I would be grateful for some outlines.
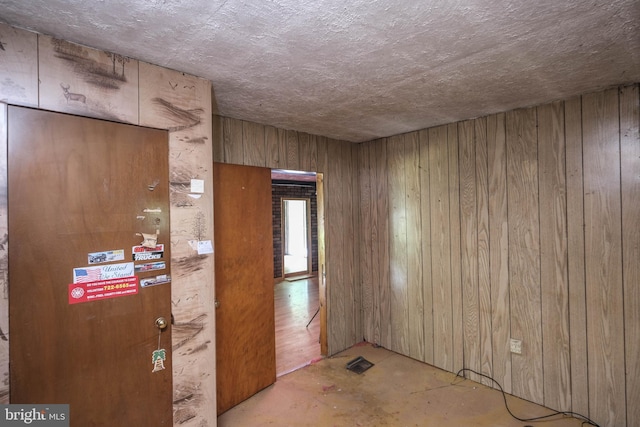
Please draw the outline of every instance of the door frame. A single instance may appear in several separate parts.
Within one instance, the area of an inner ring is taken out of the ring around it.
[[[284,278],[302,274],[310,274],[312,269],[312,260],[313,256],[312,243],[311,204],[309,198],[287,197],[281,197],[281,230],[282,252],[282,270]],[[286,266],[285,260],[286,252],[286,220],[287,216],[285,206],[285,201],[305,201],[306,240],[307,254],[307,263],[305,271],[298,271],[290,273],[287,273],[285,268]]]

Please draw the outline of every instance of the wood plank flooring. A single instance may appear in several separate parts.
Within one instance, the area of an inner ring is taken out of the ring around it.
[[[312,318],[319,306],[319,300],[318,281],[317,276],[309,279],[302,279],[294,282],[284,281],[275,285],[275,316],[276,338],[276,372],[278,377],[307,365],[313,360],[320,358],[320,346],[319,342],[320,326],[320,315],[315,316],[307,328],[306,326]]]

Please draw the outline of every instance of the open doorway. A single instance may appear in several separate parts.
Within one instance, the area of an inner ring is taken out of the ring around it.
[[[318,260],[321,249],[318,244],[319,217],[318,213],[319,203],[316,174],[311,172],[272,170],[272,197],[274,240],[274,279],[276,346],[276,373],[280,376],[300,368],[321,357],[320,336],[321,338],[320,289],[318,275]]]
[[[283,269],[284,277],[291,277],[303,275],[307,275],[311,273],[311,258],[310,254],[311,228],[310,199],[286,198],[282,198]]]

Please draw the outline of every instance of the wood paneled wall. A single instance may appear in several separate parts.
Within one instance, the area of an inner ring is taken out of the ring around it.
[[[630,85],[531,108],[512,111],[369,142],[358,146],[360,195],[360,258],[364,336],[367,340],[454,373],[463,366],[493,377],[510,393],[558,410],[579,412],[606,426],[640,426],[640,254],[640,102],[638,85]],[[522,354],[510,354],[509,338],[522,339]]]
[[[324,233],[327,289],[326,293],[328,354],[332,355],[358,342],[363,339],[361,304],[359,253],[360,249],[358,208],[360,197],[357,168],[358,163],[357,146],[351,143],[289,130],[281,129],[241,120],[215,116],[214,121],[214,161],[219,162],[282,169],[318,172],[323,173],[324,193],[324,209],[319,209],[319,213],[324,211]],[[318,271],[324,271],[320,265]]]
[[[15,104],[169,130],[169,159],[170,177],[172,268],[172,311],[176,321],[172,329],[173,347],[174,424],[184,426],[216,426],[215,389],[215,318],[212,304],[214,292],[213,256],[201,256],[188,244],[192,239],[213,240],[211,92],[211,83],[200,78],[121,56],[0,24],[0,38],[3,48],[0,52],[0,75],[3,79],[0,90],[0,237],[5,236],[0,243],[0,374],[5,378],[0,383],[0,403],[9,403],[8,352],[10,332],[8,326],[7,261],[7,211],[6,104]],[[188,196],[191,178],[205,180],[205,193],[197,200]]]

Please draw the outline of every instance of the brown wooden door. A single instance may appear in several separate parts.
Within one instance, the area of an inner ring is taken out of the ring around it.
[[[105,279],[113,270],[127,271],[133,261],[132,248],[143,241],[136,233],[157,234],[159,244],[164,244],[163,257],[154,261],[165,262],[165,269],[135,273],[138,279],[168,275],[170,255],[168,185],[168,141],[167,132],[11,106],[8,112],[9,206],[10,364],[10,399],[12,403],[70,403],[70,425],[77,427],[100,426],[172,426],[172,382],[170,325],[160,334],[154,323],[157,317],[170,320],[170,283],[143,287],[130,283],[102,281],[71,286],[76,275],[79,280]],[[159,347],[165,350],[164,370],[152,371],[162,363],[153,364],[152,353]],[[102,289],[85,302],[76,303],[83,285],[86,292]],[[136,265],[148,264],[152,261],[135,261]],[[90,267],[108,267],[99,272]]]
[[[216,163],[214,167],[214,218],[216,298],[218,305],[216,310],[217,394],[217,410],[220,414],[275,382],[276,378],[272,219],[271,196],[271,175],[269,169]]]

